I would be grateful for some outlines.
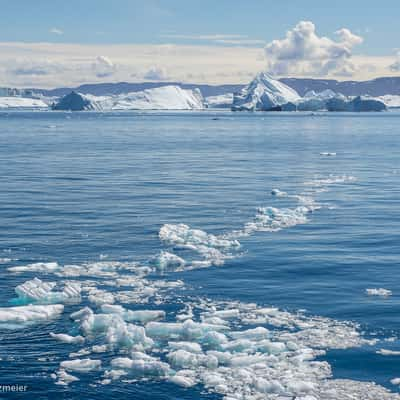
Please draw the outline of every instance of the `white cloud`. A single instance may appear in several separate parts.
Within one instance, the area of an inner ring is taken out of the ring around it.
[[[0,42],[0,86],[23,87],[72,87],[85,83],[130,81],[131,82],[141,82],[152,66],[156,69],[161,67],[163,76],[168,76],[167,81],[215,84],[246,83],[258,72],[265,69],[265,60],[264,49],[254,47],[198,45],[112,44],[97,44],[37,43],[9,42]],[[380,76],[390,76],[394,73],[387,67],[394,62],[393,56],[367,56],[355,55],[350,58],[357,72],[352,78],[359,80],[371,79]]]
[[[363,38],[353,33],[348,29],[344,28],[335,32],[338,38],[336,41],[329,38],[317,35],[314,24],[309,21],[301,21],[292,29],[287,32],[284,39],[273,40],[265,46],[265,53],[269,71],[276,75],[292,75],[325,76],[329,75],[338,76],[351,76],[357,71],[357,67],[352,61],[352,49],[357,45],[362,43]]]
[[[392,72],[400,72],[400,50],[397,54],[397,58],[395,62],[390,65],[389,68]]]
[[[112,76],[115,72],[116,68],[115,64],[107,57],[103,56],[98,56],[95,60],[92,65],[92,68],[97,78],[104,78]]]
[[[156,81],[161,81],[166,80],[168,79],[168,75],[165,68],[155,67],[151,67],[148,71],[143,74],[143,78],[147,80]]]
[[[63,35],[64,33],[61,29],[57,28],[53,27],[55,28],[50,29],[50,33],[52,33],[58,35]]]

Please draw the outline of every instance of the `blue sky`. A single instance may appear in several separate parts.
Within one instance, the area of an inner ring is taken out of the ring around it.
[[[0,0],[2,19],[0,26],[0,43],[25,43],[24,51],[14,51],[7,46],[8,51],[0,56],[0,63],[7,64],[8,75],[3,70],[3,84],[10,78],[10,64],[15,57],[17,63],[30,62],[39,72],[38,65],[43,61],[46,65],[55,64],[59,74],[68,57],[77,58],[83,63],[84,47],[92,59],[86,59],[92,70],[97,69],[92,65],[103,58],[110,64],[110,74],[95,74],[92,79],[105,78],[123,78],[122,70],[129,65],[134,66],[133,61],[124,60],[124,51],[132,49],[132,58],[139,50],[142,64],[136,66],[136,78],[146,74],[145,70],[158,71],[161,78],[173,78],[185,80],[191,76],[201,81],[219,81],[216,77],[201,76],[195,70],[191,75],[189,69],[194,67],[188,62],[186,74],[179,75],[172,71],[159,72],[167,67],[174,68],[173,57],[178,52],[175,63],[180,65],[197,47],[200,52],[214,49],[214,58],[227,55],[232,73],[220,81],[236,79],[232,64],[235,50],[238,58],[255,56],[248,69],[249,77],[260,65],[259,60],[264,54],[263,48],[274,40],[284,40],[287,31],[292,30],[301,21],[313,22],[317,38],[326,37],[333,41],[340,41],[334,33],[343,27],[362,39],[350,45],[351,55],[346,56],[346,67],[343,74],[349,76],[354,72],[354,79],[360,79],[375,75],[399,74],[396,68],[389,67],[396,64],[400,33],[400,9],[398,0],[387,0],[383,3],[366,0],[354,0],[327,2],[310,0],[301,2],[285,0],[277,1],[258,0],[236,1],[218,0],[186,1],[178,0],[158,1],[112,0],[60,1],[56,0],[24,1],[17,0],[11,1]],[[295,75],[307,75],[305,59],[299,61],[297,70],[276,62],[273,69]],[[158,56],[157,46],[175,46],[168,60]],[[236,73],[238,81],[247,79],[245,66],[241,60]],[[32,82],[45,83],[45,69],[42,74],[33,74],[30,78]],[[155,54],[153,66],[150,58],[144,61],[145,46]],[[282,51],[277,53],[267,52],[268,57],[282,60]],[[358,68],[349,69],[349,60],[364,66],[364,71]],[[328,77],[340,70],[318,69],[318,75],[325,71]],[[38,44],[53,44],[52,51],[49,46],[45,51]],[[24,84],[29,83],[29,74],[20,73],[24,78]],[[59,51],[66,47],[64,61]],[[76,55],[71,49],[72,44],[76,46]],[[120,46],[121,55],[114,52]],[[309,71],[311,76],[316,72],[315,68]],[[210,68],[218,62],[210,61]],[[84,79],[91,79],[86,71]],[[343,46],[347,52],[349,42]],[[212,60],[212,54],[206,55]],[[327,62],[332,61],[328,56]]]

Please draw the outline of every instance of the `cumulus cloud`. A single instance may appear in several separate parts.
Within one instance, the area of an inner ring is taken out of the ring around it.
[[[166,71],[164,68],[156,67],[151,67],[143,76],[143,78],[148,80],[157,81],[167,80],[168,78],[168,76]]]
[[[95,60],[92,65],[92,68],[96,76],[96,77],[101,78],[109,77],[113,75],[116,71],[116,67],[114,63],[107,57],[103,56],[98,56]]]
[[[301,21],[292,29],[287,32],[284,39],[273,40],[265,46],[265,51],[269,72],[276,75],[304,75],[323,76],[327,75],[346,76],[351,76],[356,72],[356,68],[352,61],[352,48],[362,43],[363,38],[353,33],[348,29],[344,28],[335,32],[338,40],[334,40],[327,37],[317,35],[315,25],[310,21]]]
[[[400,50],[397,54],[397,59],[394,63],[389,66],[389,69],[393,72],[400,72]]]

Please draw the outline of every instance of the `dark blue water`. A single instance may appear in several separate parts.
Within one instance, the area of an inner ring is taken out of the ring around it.
[[[211,113],[44,113],[1,112],[0,117],[0,235],[0,302],[2,307],[9,307],[16,286],[40,273],[10,274],[7,267],[55,261],[62,265],[106,260],[147,262],[164,247],[157,234],[162,225],[183,223],[216,235],[242,228],[243,224],[252,219],[258,206],[291,207],[290,200],[271,197],[271,189],[276,188],[297,195],[307,190],[306,182],[331,176],[354,176],[356,181],[335,184],[315,195],[317,201],[325,206],[308,217],[308,222],[275,232],[258,232],[240,239],[242,251],[239,257],[226,260],[224,266],[168,273],[162,279],[184,280],[188,295],[276,306],[289,311],[304,309],[310,314],[357,322],[365,337],[383,339],[395,336],[394,341],[342,350],[330,350],[324,358],[331,364],[334,377],[376,382],[398,392],[389,380],[399,375],[399,356],[376,354],[380,347],[400,351],[400,271],[399,266],[400,244],[400,113],[345,115],[253,114]],[[80,381],[67,386],[58,386],[50,376],[77,346],[57,343],[48,336],[50,331],[67,332],[71,324],[66,311],[59,319],[25,329],[0,332],[0,384],[21,383],[29,385],[29,398],[100,399],[104,398],[169,399],[222,398],[205,390],[200,385],[187,389],[165,382],[112,383],[106,386],[91,386],[95,379],[92,374],[83,374]],[[394,293],[389,297],[366,296],[365,288],[386,288]],[[336,152],[337,156],[323,157],[320,152]],[[71,306],[68,311],[78,310],[81,306]],[[19,396],[7,393],[4,398]]]

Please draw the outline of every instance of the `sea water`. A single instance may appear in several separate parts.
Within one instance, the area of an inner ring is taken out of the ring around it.
[[[190,112],[175,113],[137,112],[112,113],[0,112],[0,385],[27,384],[27,393],[2,393],[0,397],[87,399],[127,398],[148,399],[240,398],[307,399],[348,398],[396,398],[399,387],[393,379],[400,377],[399,255],[400,223],[400,112],[349,114]],[[359,382],[377,382],[377,387]]]

